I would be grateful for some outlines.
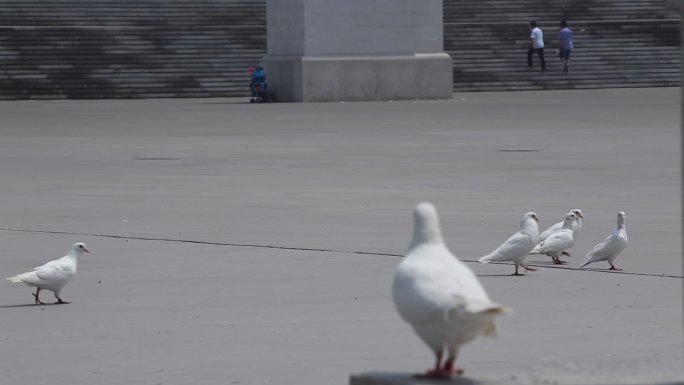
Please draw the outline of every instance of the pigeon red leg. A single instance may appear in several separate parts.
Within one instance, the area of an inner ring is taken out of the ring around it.
[[[556,257],[553,258],[553,263],[555,264],[562,265],[567,264],[567,261],[560,260],[560,258]]]
[[[446,379],[450,378],[450,373],[446,372],[441,368],[441,364],[443,352],[439,351],[441,352],[435,353],[436,357],[436,362],[434,368],[429,370],[423,374],[416,375],[416,377],[421,378],[442,379]]]
[[[449,375],[453,374],[460,375],[464,373],[464,369],[456,367],[454,365],[456,358],[456,352],[454,352],[449,355],[444,365],[443,371],[449,374]]]
[[[609,262],[610,266],[609,270],[621,271],[624,269],[618,268],[611,263],[610,264]]]

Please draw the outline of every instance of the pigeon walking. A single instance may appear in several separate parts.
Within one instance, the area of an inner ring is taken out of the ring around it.
[[[573,234],[573,239],[577,240],[577,237],[581,230],[582,226],[583,213],[581,209],[574,209],[570,212],[575,214],[578,219],[574,222],[572,226]],[[564,221],[562,221],[555,224],[544,231],[539,235],[540,242],[545,240],[549,236],[553,233],[561,229],[563,225]]]
[[[60,292],[76,273],[77,269],[78,257],[83,253],[89,253],[89,251],[84,243],[75,243],[70,249],[67,255],[59,259],[51,261],[43,265],[37,267],[28,272],[22,273],[6,279],[11,282],[16,283],[24,283],[32,287],[36,287],[36,293],[33,294],[36,304],[44,304],[39,297],[40,290],[48,290],[53,292],[57,300],[56,304],[69,304],[60,297]]]
[[[552,234],[533,249],[529,254],[542,254],[550,256],[553,260],[554,264],[564,264],[568,262],[560,260],[559,256],[567,249],[571,248],[574,244],[572,225],[578,218],[574,213],[570,212],[565,217],[562,228]]]
[[[432,378],[448,378],[453,374],[460,374],[464,370],[456,368],[454,364],[460,347],[480,335],[496,336],[495,317],[509,310],[492,302],[473,272],[447,249],[442,237],[437,212],[431,203],[420,203],[415,207],[413,237],[406,256],[399,265],[393,283],[392,292],[395,305],[402,319],[411,325],[418,336],[434,352],[436,359],[435,367],[421,376]]]
[[[494,251],[485,256],[481,257],[478,261],[484,264],[492,262],[497,262],[512,261],[515,266],[515,271],[512,275],[516,276],[525,275],[518,272],[519,265],[527,271],[536,271],[536,269],[528,267],[524,264],[524,260],[533,248],[539,243],[538,218],[534,212],[528,212],[523,217],[520,224],[520,230],[510,237]]]
[[[617,226],[609,236],[602,242],[593,247],[587,254],[580,268],[583,268],[589,264],[601,261],[607,261],[610,266],[609,270],[623,270],[616,267],[613,263],[619,254],[626,248],[628,241],[626,231],[625,222],[626,212],[619,212],[617,218]]]

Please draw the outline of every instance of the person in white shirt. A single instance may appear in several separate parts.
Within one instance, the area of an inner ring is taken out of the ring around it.
[[[546,65],[544,57],[544,49],[543,32],[537,25],[537,21],[531,21],[529,25],[530,25],[531,34],[530,37],[531,41],[531,45],[527,53],[528,68],[533,68],[532,56],[535,51],[539,58],[541,65],[542,72],[546,70]]]

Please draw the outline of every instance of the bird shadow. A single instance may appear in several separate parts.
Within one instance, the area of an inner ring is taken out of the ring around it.
[[[612,270],[608,268],[585,268],[587,267],[580,269],[586,271],[605,272],[622,272],[622,270]]]
[[[538,265],[552,266],[563,267],[570,267],[569,264],[570,263],[561,264],[557,264],[551,261],[530,261],[526,264],[529,266]]]
[[[37,307],[52,306],[61,305],[57,303],[46,303],[44,304],[24,304],[12,305],[8,305],[0,306],[0,308],[13,308],[32,307]]]
[[[351,377],[364,380],[358,382],[377,383],[412,384],[429,385],[435,385],[439,384],[450,385],[477,385],[482,384],[482,382],[465,376],[466,375],[457,375],[447,378],[430,379],[425,377],[420,373],[397,373],[375,372],[371,372]]]
[[[477,274],[478,277],[517,277],[511,274]],[[520,274],[522,275],[517,275],[519,276],[523,276],[526,274]]]
[[[250,100],[243,101],[245,100],[230,100],[228,101],[208,102],[199,103],[197,104],[206,105],[228,105],[241,104],[245,104],[249,105],[250,104],[255,104],[248,101]]]

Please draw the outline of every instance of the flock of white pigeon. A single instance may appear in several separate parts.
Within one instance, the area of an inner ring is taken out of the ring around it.
[[[431,203],[419,203],[414,210],[414,233],[408,252],[397,269],[392,288],[393,299],[400,316],[411,325],[420,338],[432,349],[436,357],[436,365],[423,376],[434,378],[448,378],[463,371],[454,365],[459,347],[480,335],[493,336],[497,333],[493,318],[509,310],[491,301],[474,273],[447,249],[442,236],[437,211]],[[511,261],[515,266],[515,275],[523,275],[518,272],[519,265],[529,271],[535,270],[525,265],[524,261],[528,254],[546,254],[559,264],[566,263],[559,258],[574,244],[574,240],[581,228],[582,210],[576,209],[566,215],[564,221],[556,224],[539,235],[538,218],[534,211],[524,214],[519,230],[494,251],[478,260],[482,263]],[[44,304],[39,297],[41,290],[52,291],[57,300],[56,304],[68,304],[60,296],[61,289],[76,275],[79,256],[90,251],[84,243],[75,243],[66,256],[6,279],[14,283],[24,283],[37,289],[33,296],[36,304]],[[589,251],[580,267],[599,261],[608,261],[611,270],[618,270],[612,262],[627,245],[624,212],[619,212],[616,229],[602,242]]]
[[[575,209],[567,213],[563,221],[555,224],[540,234],[537,223],[539,219],[534,212],[528,212],[523,216],[519,230],[509,238],[495,250],[479,259],[480,263],[486,264],[492,262],[513,262],[515,266],[515,271],[513,275],[523,275],[518,272],[520,265],[527,271],[537,271],[525,265],[524,260],[530,254],[543,254],[551,257],[554,264],[566,264],[567,262],[560,259],[561,255],[571,256],[566,250],[573,246],[582,226],[583,212],[579,209]],[[581,269],[594,262],[607,261],[610,266],[609,270],[623,270],[616,267],[613,263],[616,258],[626,247],[628,242],[625,225],[625,212],[618,212],[617,226],[609,236],[602,242],[593,247],[586,255],[584,260],[580,266]]]
[[[442,236],[437,211],[431,203],[419,203],[414,210],[414,233],[408,252],[396,271],[393,283],[392,292],[395,305],[402,319],[411,325],[418,336],[434,352],[436,359],[435,366],[421,376],[431,378],[449,378],[454,374],[464,373],[455,364],[459,348],[479,335],[496,336],[495,317],[510,310],[491,301],[475,274],[461,261],[448,250]],[[519,230],[493,252],[479,259],[481,263],[509,261],[514,262],[517,276],[519,266],[532,271],[524,262],[528,254],[544,254],[550,256],[555,263],[563,264],[559,257],[574,244],[574,238],[581,228],[582,211],[577,209],[568,213],[563,221],[539,235],[537,214],[529,212],[524,215]],[[616,229],[603,241],[590,250],[580,267],[599,261],[608,261],[612,270],[617,270],[613,261],[627,245],[624,212],[619,212]]]

